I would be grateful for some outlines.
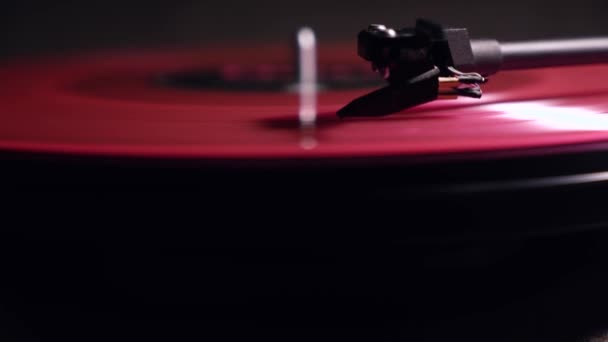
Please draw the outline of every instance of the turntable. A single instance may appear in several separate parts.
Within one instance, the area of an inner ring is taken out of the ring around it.
[[[399,309],[410,306],[418,319],[438,315],[427,305],[448,307],[439,320],[470,304],[474,311],[489,310],[561,276],[570,263],[588,262],[587,254],[603,255],[598,242],[608,221],[604,200],[608,187],[608,65],[608,39],[602,38],[500,44],[492,40],[471,41],[465,29],[446,30],[423,20],[415,28],[398,30],[375,24],[359,34],[359,50],[352,44],[321,44],[310,27],[298,30],[294,50],[283,46],[221,46],[193,49],[111,51],[15,60],[0,65],[0,80],[6,85],[0,93],[0,144],[6,216],[5,240],[26,238],[38,241],[87,241],[93,250],[103,246],[114,292],[91,304],[103,312],[113,305],[125,305],[120,314],[155,320],[144,313],[156,310],[148,299],[155,297],[166,320],[165,312],[181,311],[209,321],[246,321],[252,316],[297,330],[298,324],[276,312],[288,312],[309,327],[335,327],[335,316],[351,338],[354,325],[380,330],[410,316]],[[87,267],[78,264],[79,254],[60,257],[71,269]],[[32,248],[58,258],[53,246],[37,243]],[[169,267],[159,256],[179,251]],[[115,289],[123,285],[138,295],[130,296]],[[92,261],[92,252],[77,247],[77,252]],[[266,315],[257,310],[266,304],[273,313]],[[592,321],[582,330],[602,329]],[[388,319],[370,313],[385,310]],[[497,301],[494,290],[506,291]],[[78,291],[96,287],[87,282]],[[356,54],[373,63],[373,70]],[[512,312],[498,314],[508,320]]]

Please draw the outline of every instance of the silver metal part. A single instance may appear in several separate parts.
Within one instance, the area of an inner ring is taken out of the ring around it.
[[[464,71],[475,71],[487,76],[502,70],[527,69],[532,68],[590,64],[608,63],[608,37],[589,37],[587,38],[559,39],[532,41],[510,42],[500,42],[489,39],[470,41],[476,64],[471,68],[464,69]]]
[[[314,129],[317,116],[317,53],[317,46],[315,33],[311,28],[305,27],[298,30],[297,35],[299,83],[298,87],[299,97],[299,110],[298,115],[300,126],[302,131],[301,146],[306,149],[312,148],[316,146],[316,141],[314,138]]]
[[[589,64],[608,63],[608,37],[590,37],[588,38],[562,39],[535,41],[513,42],[500,43],[500,48],[503,59],[502,69],[521,69],[556,66]]]
[[[380,24],[370,24],[368,27],[368,31],[371,31],[380,32],[389,37],[396,37],[397,35],[396,31],[392,28],[388,28],[384,25]]]

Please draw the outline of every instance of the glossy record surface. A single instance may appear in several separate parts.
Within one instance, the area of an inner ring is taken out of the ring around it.
[[[7,151],[27,151],[95,155],[215,159],[335,158],[438,155],[518,150],[608,141],[608,65],[542,69],[502,73],[492,78],[484,88],[485,94],[482,100],[465,99],[436,101],[391,116],[339,119],[334,113],[352,99],[373,89],[330,90],[319,93],[318,120],[315,148],[304,148],[301,144],[301,134],[297,124],[298,98],[296,93],[247,90],[191,89],[170,86],[157,80],[168,73],[230,65],[273,65],[289,64],[289,53],[283,49],[271,47],[255,49],[225,49],[166,51],[151,50],[108,52],[7,62],[0,67],[0,80],[4,86],[0,96],[0,149]],[[320,64],[337,62],[356,65],[364,63],[349,49],[321,49]]]

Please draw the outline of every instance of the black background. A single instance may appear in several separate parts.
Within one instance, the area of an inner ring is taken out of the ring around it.
[[[152,0],[58,1],[30,0],[5,2],[0,10],[0,54],[6,55],[23,54],[86,48],[191,45],[203,46],[212,42],[259,41],[286,41],[298,26],[309,25],[316,29],[322,41],[350,41],[360,29],[371,23],[383,23],[394,27],[411,26],[417,17],[426,17],[451,26],[463,26],[469,28],[472,36],[507,40],[608,34],[606,18],[608,3],[601,0],[565,1],[561,0],[507,1],[472,0],[464,1],[419,1],[397,0],[371,1],[351,0],[323,1],[319,0],[297,1],[266,0],[254,1],[188,1],[182,0],[170,1]]]

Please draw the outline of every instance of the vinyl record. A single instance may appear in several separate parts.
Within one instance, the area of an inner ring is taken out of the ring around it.
[[[0,70],[0,77],[5,85],[0,96],[0,149],[7,151],[24,151],[94,155],[210,159],[329,159],[391,157],[415,157],[489,152],[497,154],[507,151],[565,147],[576,144],[605,142],[608,138],[608,84],[604,81],[608,75],[608,65],[544,69],[502,73],[490,80],[482,100],[465,99],[436,101],[391,116],[366,118],[338,118],[335,113],[341,106],[381,84],[362,61],[345,49],[324,50],[319,67],[328,86],[319,93],[315,148],[302,148],[298,123],[298,95],[289,89],[292,80],[289,54],[279,48],[237,49],[224,48],[215,50],[167,52],[161,51],[130,51],[61,57],[6,64]]]

